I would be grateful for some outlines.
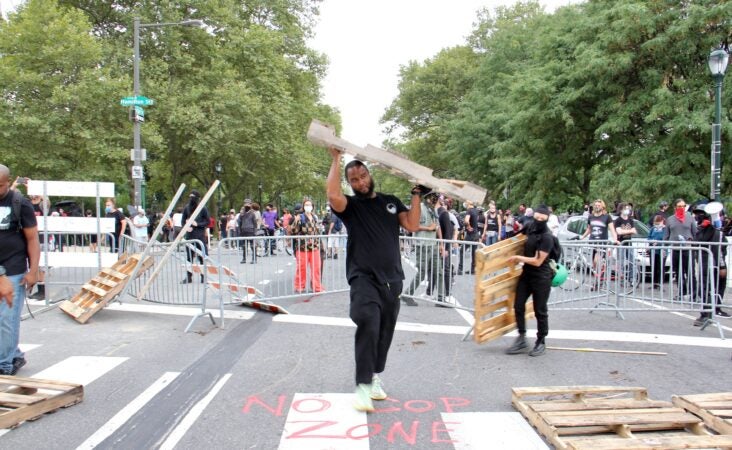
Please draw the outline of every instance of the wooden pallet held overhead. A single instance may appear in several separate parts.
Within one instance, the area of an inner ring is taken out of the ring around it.
[[[698,417],[668,402],[648,399],[647,389],[639,387],[592,386],[559,386],[551,387],[512,388],[512,404],[556,449],[608,450],[613,449],[679,449],[732,448],[732,434],[713,434]]]
[[[421,184],[441,193],[463,200],[471,201],[476,204],[482,204],[486,196],[487,190],[477,185],[466,181],[447,179],[441,179],[432,175],[433,170],[427,167],[418,164],[410,160],[403,155],[396,152],[369,145],[365,147],[360,147],[336,136],[333,127],[314,119],[311,123],[306,137],[315,145],[322,147],[334,147],[361,160],[376,164],[384,168],[394,175],[404,178],[416,184]]]
[[[725,392],[723,393],[716,393],[674,396],[672,398],[673,404],[683,408],[702,418],[708,427],[721,434],[732,434],[732,392]]]
[[[475,255],[475,290],[474,307],[475,313],[474,338],[477,343],[483,343],[498,338],[515,329],[516,325],[514,310],[515,292],[522,269],[516,265],[509,265],[507,260],[510,256],[523,254],[526,239],[526,235],[519,235],[476,250]],[[528,301],[526,305],[526,319],[534,316],[533,302]]]
[[[82,324],[86,323],[92,316],[105,307],[115,296],[121,292],[129,281],[134,270],[142,255],[134,255],[128,256],[124,255],[110,268],[104,268],[93,278],[87,283],[83,285],[80,292],[70,299],[61,303],[60,309]],[[140,275],[153,266],[153,258],[148,256],[143,261],[136,275]]]
[[[24,421],[39,419],[43,414],[81,402],[83,398],[83,385],[55,381],[11,376],[0,376],[0,429],[14,428]]]

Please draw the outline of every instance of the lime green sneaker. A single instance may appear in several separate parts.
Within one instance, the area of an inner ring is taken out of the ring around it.
[[[366,412],[373,412],[375,409],[370,395],[372,390],[371,385],[367,384],[358,384],[355,393],[355,400],[353,405],[356,410]]]
[[[387,394],[385,392],[381,381],[378,375],[374,374],[372,380],[370,395],[370,398],[374,400],[383,400],[387,398]]]

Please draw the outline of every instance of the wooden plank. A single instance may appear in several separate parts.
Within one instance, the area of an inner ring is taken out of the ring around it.
[[[0,376],[0,384],[7,386],[15,386],[19,388],[16,392],[11,393],[7,392],[0,393],[0,428],[12,428],[27,420],[33,420],[44,414],[55,410],[61,407],[68,407],[83,400],[83,386],[78,384],[66,383],[48,380],[39,380],[28,378],[5,376]],[[37,388],[41,388],[51,391],[42,393],[23,394],[24,390],[32,391]]]
[[[628,439],[624,438],[582,439],[578,439],[572,440],[569,448],[580,450],[653,450],[663,449],[667,450],[686,449],[695,449],[728,448],[732,447],[732,435],[722,435],[696,436],[691,435],[687,436],[659,437],[636,437]]]
[[[609,399],[605,400],[601,400],[582,402],[576,402],[572,401],[564,402],[558,401],[536,402],[526,402],[531,408],[538,412],[563,411],[596,410],[627,408],[661,408],[671,406],[671,403],[666,401],[648,400],[620,399]]]
[[[682,428],[687,425],[701,422],[701,420],[692,414],[680,411],[649,410],[636,412],[630,410],[605,410],[600,413],[592,411],[549,413],[543,415],[546,421],[556,427],[606,426],[646,424],[654,424],[671,429]]]
[[[108,290],[103,289],[99,287],[89,284],[90,283],[86,283],[82,285],[82,289],[93,293],[99,296],[99,297],[103,297],[107,295],[108,294]]]
[[[110,276],[116,278],[120,280],[126,279],[128,276],[127,274],[119,272],[118,271],[111,268],[104,268],[99,272],[102,274]]]
[[[582,399],[589,395],[602,394],[615,394],[622,393],[631,394],[638,398],[647,399],[647,389],[643,387],[598,386],[560,386],[538,387],[530,387],[512,388],[512,394],[519,398],[530,396],[565,395],[569,394],[574,395],[581,394]]]
[[[447,180],[437,178],[432,175],[432,169],[418,164],[398,153],[369,145],[362,148],[336,136],[334,127],[328,125],[317,120],[312,120],[306,136],[314,145],[327,148],[334,147],[357,158],[375,163],[385,167],[393,174],[406,179],[411,182],[425,185],[450,196],[480,204],[484,201],[487,191],[480,186],[465,181]]]
[[[721,434],[732,434],[732,407],[732,393],[719,393],[717,394],[685,395],[681,396],[673,396],[672,401],[674,405],[683,408],[700,417],[708,427]]]
[[[118,281],[98,276],[95,276],[91,281],[91,283],[95,283],[108,287],[114,287],[117,283],[118,285]]]

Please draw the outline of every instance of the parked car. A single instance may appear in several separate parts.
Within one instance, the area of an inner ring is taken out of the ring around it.
[[[632,236],[630,245],[635,247],[634,258],[637,267],[641,268],[644,277],[649,277],[651,274],[651,263],[648,250],[646,243],[633,243],[633,240],[643,240],[647,239],[650,231],[648,225],[638,220],[634,220],[634,225],[636,229],[637,233]],[[560,225],[557,236],[560,241],[570,241],[578,239],[586,230],[588,222],[587,218],[580,215],[569,217],[565,222]],[[667,254],[664,261],[664,274],[670,274],[671,268],[671,261],[670,254]],[[565,251],[565,260],[569,259],[566,249]],[[569,251],[571,256],[571,246]]]

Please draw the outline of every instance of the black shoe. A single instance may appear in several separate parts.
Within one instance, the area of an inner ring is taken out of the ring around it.
[[[693,326],[698,327],[700,327],[704,325],[708,319],[709,317],[703,313],[693,322]]]
[[[28,296],[29,299],[38,300],[44,300],[45,298],[45,288],[41,288],[40,286],[34,294]]]
[[[246,259],[242,259],[240,262],[240,264],[244,264],[246,263]]]
[[[731,315],[722,309],[720,308],[719,307],[716,311],[716,316],[725,318],[729,318],[732,317],[732,315]]]
[[[26,365],[27,361],[23,358],[21,357],[17,357],[12,360],[13,367],[9,374],[10,375],[16,375],[16,374],[19,370],[21,368]]]
[[[338,259],[338,255],[336,253],[334,256],[333,254],[333,259]]]
[[[401,300],[408,306],[418,306],[418,303],[413,299],[408,297],[402,296],[401,295]]]
[[[182,280],[181,280],[180,284],[187,284],[192,283],[192,279],[187,278]]]
[[[253,260],[249,263],[252,264],[256,264],[256,260]]]
[[[533,349],[529,352],[529,356],[535,357],[536,356],[540,356],[544,354],[546,350],[545,342],[541,341],[543,342],[536,342],[536,343]]]
[[[528,343],[526,341],[525,335],[520,334],[515,340],[513,344],[504,352],[510,355],[523,353],[528,347]]]

